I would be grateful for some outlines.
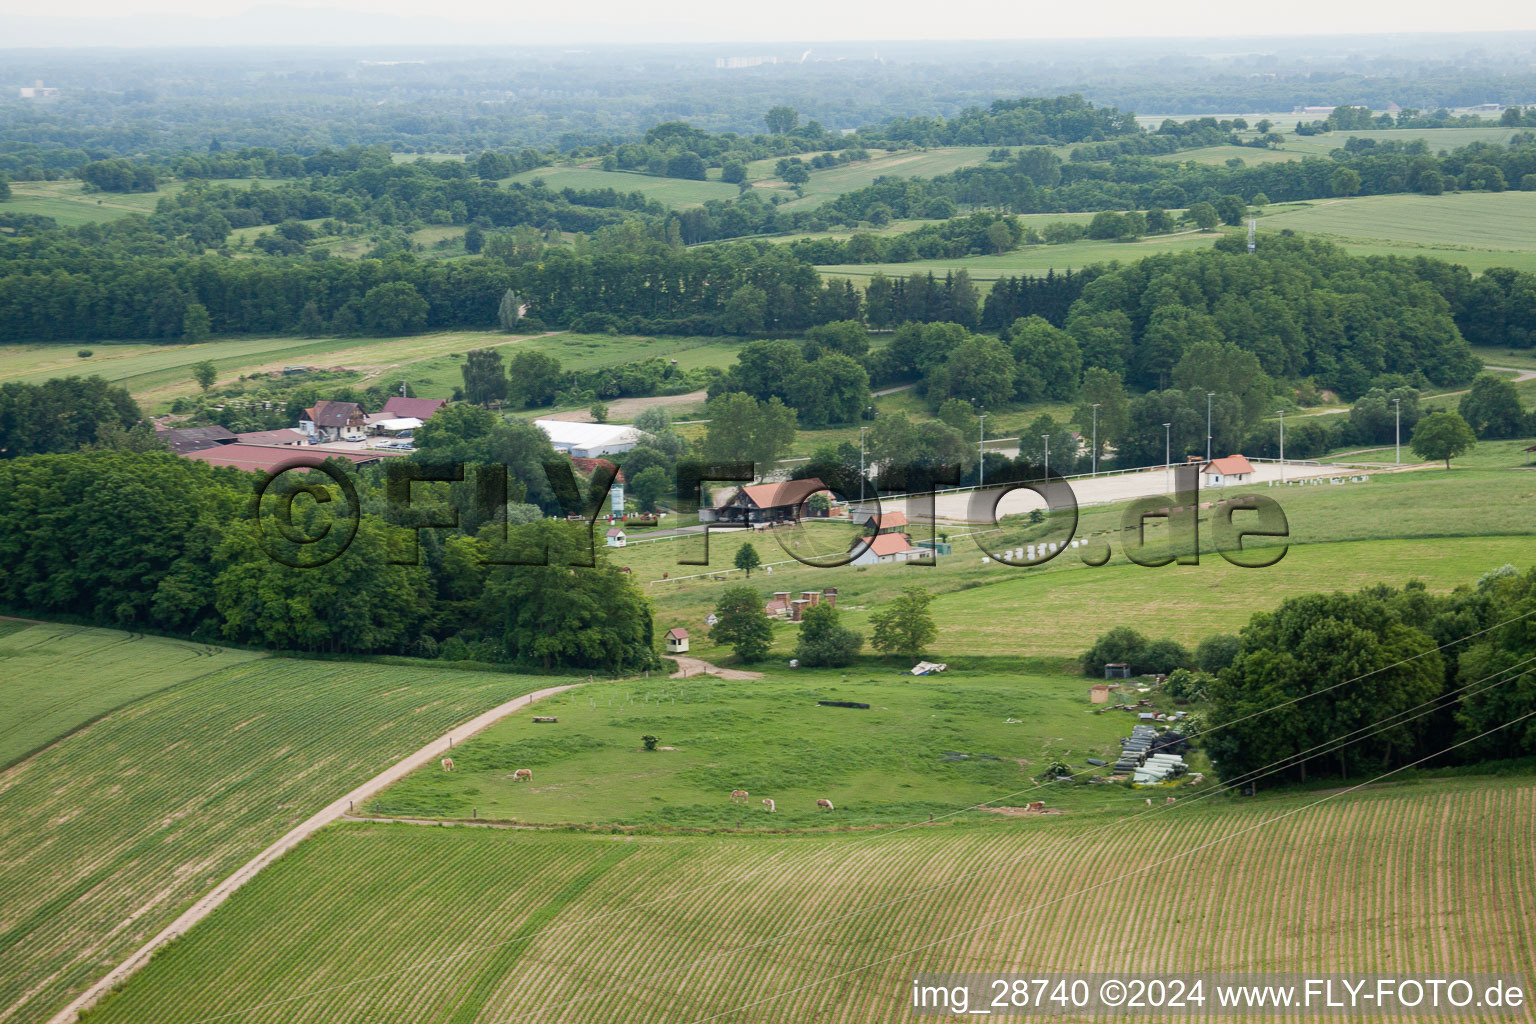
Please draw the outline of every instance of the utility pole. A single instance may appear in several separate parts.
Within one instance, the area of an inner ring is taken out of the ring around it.
[[[400,393],[401,397],[407,397],[407,382],[403,379],[400,384]]]
[[[1284,430],[1284,412],[1282,408],[1279,413],[1280,423],[1280,464],[1281,482],[1285,483],[1285,476],[1284,469],[1285,465],[1284,442],[1285,435]]]
[[[1207,392],[1207,441],[1206,462],[1210,463],[1212,455],[1212,416],[1211,405],[1214,392]]]
[[[1097,449],[1097,411],[1101,403],[1092,403],[1093,429],[1092,466],[1092,475],[1096,477],[1098,452]]]
[[[868,429],[867,427],[860,427],[860,504],[862,509],[865,498],[865,435]]]
[[[978,487],[984,486],[984,445],[985,431],[984,427],[985,419],[985,411],[979,412],[979,436],[978,449],[979,453],[978,466]]]
[[[1400,399],[1394,399],[1395,415],[1395,430],[1396,464],[1400,465],[1401,461],[1400,436]]]
[[[1043,479],[1048,480],[1049,474],[1049,434],[1041,434],[1044,444],[1044,472]]]
[[[1165,470],[1168,480],[1167,487],[1170,494],[1172,493],[1171,458],[1171,423],[1166,422],[1162,425],[1165,427]]]

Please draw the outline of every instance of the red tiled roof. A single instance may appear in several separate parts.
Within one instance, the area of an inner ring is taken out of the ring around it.
[[[1242,454],[1236,454],[1221,458],[1213,459],[1205,468],[1204,472],[1214,472],[1226,476],[1252,473],[1255,469],[1248,460]]]
[[[388,398],[380,412],[386,413],[395,418],[415,418],[425,422],[437,411],[446,404],[444,400],[397,396]]]
[[[883,529],[908,526],[908,520],[904,513],[896,511],[871,516],[866,521],[873,520],[878,529]]]
[[[887,556],[911,550],[915,550],[908,535],[904,533],[881,534],[873,537],[861,537],[854,541],[855,554],[862,554],[865,547],[877,556]]]
[[[818,478],[805,479],[752,485],[740,489],[737,494],[743,494],[759,508],[765,508],[801,504],[816,492],[827,489],[825,484]]]
[[[668,630],[666,637],[674,639],[688,639],[689,637],[687,630],[680,627],[676,627]]]

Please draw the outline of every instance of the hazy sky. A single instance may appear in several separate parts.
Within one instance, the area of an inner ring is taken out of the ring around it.
[[[450,22],[464,25],[464,43],[486,41],[477,30],[493,24],[502,38],[619,41],[632,25],[634,41],[700,41],[998,39],[1020,38],[1336,34],[1344,33],[1536,30],[1536,4],[1526,0],[1487,0],[1472,4],[1402,0],[1341,3],[1336,0],[1294,0],[1280,5],[1189,0],[1104,0],[1091,4],[975,0],[953,6],[923,0],[773,0],[757,3],[725,3],[720,0],[592,0],[554,5],[523,0],[463,0],[436,7],[413,0],[288,0],[281,11],[259,11],[262,21],[291,17],[301,25],[305,10],[381,15],[380,23],[434,19],[439,36]],[[192,23],[247,14],[252,4],[195,0],[0,0],[0,13],[12,30],[32,19],[56,23],[61,19],[113,20],[141,16],[174,16]],[[30,45],[23,30],[8,45]]]

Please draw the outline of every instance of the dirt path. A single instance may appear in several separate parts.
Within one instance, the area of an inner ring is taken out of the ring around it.
[[[158,949],[185,932],[206,917],[260,871],[322,827],[348,815],[354,804],[365,801],[417,768],[450,753],[453,744],[483,730],[504,717],[533,703],[583,684],[574,683],[539,690],[504,703],[453,729],[332,803],[296,827],[237,870],[183,913],[121,964],[95,983],[50,1019],[49,1024],[73,1024],[82,1012],[146,964]]]
[[[723,679],[736,680],[753,680],[762,678],[762,674],[758,672],[721,668],[701,659],[685,656],[675,656],[680,670],[672,674],[669,678],[687,678],[703,674],[709,674]]]

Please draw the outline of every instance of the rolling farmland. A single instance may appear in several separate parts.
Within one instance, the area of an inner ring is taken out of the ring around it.
[[[80,626],[7,622],[0,634],[0,697],[9,711],[0,726],[0,765],[8,766],[25,755],[113,709],[148,694],[264,655],[179,640]]]
[[[1417,972],[1536,972],[1536,924],[1512,909],[1536,900],[1536,789],[1527,780],[1422,784],[1346,795],[1301,794],[1235,804],[1224,798],[1118,813],[1075,813],[885,833],[712,837],[609,836],[397,825],[332,827],[237,894],[221,912],[168,949],[93,1015],[93,1024],[189,1024],[227,1014],[245,1024],[285,1024],[292,1021],[693,1022],[740,1007],[731,1021],[888,1020],[904,1018],[911,975],[926,970],[1163,972],[1181,970]]]
[[[228,667],[129,704],[0,774],[6,828],[0,836],[0,886],[6,914],[0,925],[0,1017],[9,1022],[45,1021],[85,985],[98,979],[236,867],[318,809],[460,722],[540,685],[537,677],[434,669],[269,658]],[[110,649],[72,668],[85,679],[115,658]]]
[[[556,356],[567,369],[586,369],[652,357],[676,358],[681,369],[732,363],[739,342],[710,338],[664,338],[556,333],[545,336],[510,335],[503,332],[457,331],[385,339],[267,337],[165,345],[92,343],[90,358],[79,358],[75,343],[0,346],[0,381],[40,382],[54,377],[99,375],[125,386],[142,405],[152,408],[198,390],[191,366],[207,358],[217,365],[220,385],[240,375],[280,371],[283,366],[298,364],[354,370],[353,383],[372,384],[386,375],[390,382],[408,378],[417,396],[446,398],[462,381],[460,367],[463,353],[475,348],[502,347],[504,359],[512,354],[505,346],[529,346]]]

